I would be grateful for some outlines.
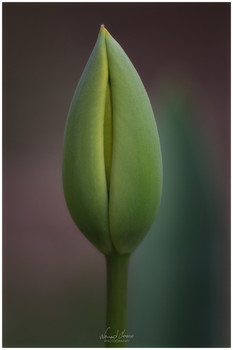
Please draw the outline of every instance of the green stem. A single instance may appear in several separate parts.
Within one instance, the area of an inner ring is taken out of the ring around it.
[[[106,347],[125,347],[126,345],[125,339],[124,335],[126,335],[127,305],[127,291],[128,269],[128,264],[130,255],[122,255],[115,253],[110,256],[106,256],[107,270],[107,309],[106,330],[105,334],[107,335],[106,342]]]

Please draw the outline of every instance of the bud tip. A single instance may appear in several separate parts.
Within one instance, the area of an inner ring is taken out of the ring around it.
[[[100,28],[100,32],[101,30],[104,34],[105,31],[105,34],[109,34],[109,33],[105,27],[105,25],[103,24],[101,24]]]

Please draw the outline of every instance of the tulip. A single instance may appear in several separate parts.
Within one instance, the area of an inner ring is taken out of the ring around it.
[[[70,213],[74,221],[81,231],[97,249],[106,256],[108,281],[107,306],[107,326],[111,334],[124,330],[126,326],[127,280],[128,263],[130,255],[140,243],[153,223],[160,202],[162,187],[162,163],[159,137],[153,113],[149,99],[139,76],[131,62],[121,47],[102,25],[94,48],[82,75],[73,97],[66,124],[63,149],[63,185],[66,202]],[[107,346],[121,346],[126,344],[111,342]]]

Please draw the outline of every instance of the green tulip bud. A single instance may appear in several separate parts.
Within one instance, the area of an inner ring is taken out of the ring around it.
[[[85,68],[75,92],[70,108],[65,130],[63,154],[63,184],[66,202],[73,220],[86,237],[105,255],[109,255],[113,251],[123,254],[129,254],[137,247],[148,231],[154,220],[160,201],[162,185],[162,164],[159,138],[153,113],[149,99],[139,76],[131,62],[123,50],[105,28],[101,26],[97,42]]]

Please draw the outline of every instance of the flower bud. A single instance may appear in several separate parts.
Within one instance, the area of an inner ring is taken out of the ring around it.
[[[63,153],[63,184],[66,201],[73,220],[86,237],[104,254],[110,254],[113,249],[122,254],[131,253],[139,244],[153,223],[160,200],[162,187],[162,164],[159,137],[150,102],[144,87],[135,69],[126,54],[105,28],[101,26],[97,42],[85,68],[75,92],[69,112],[65,130]]]

